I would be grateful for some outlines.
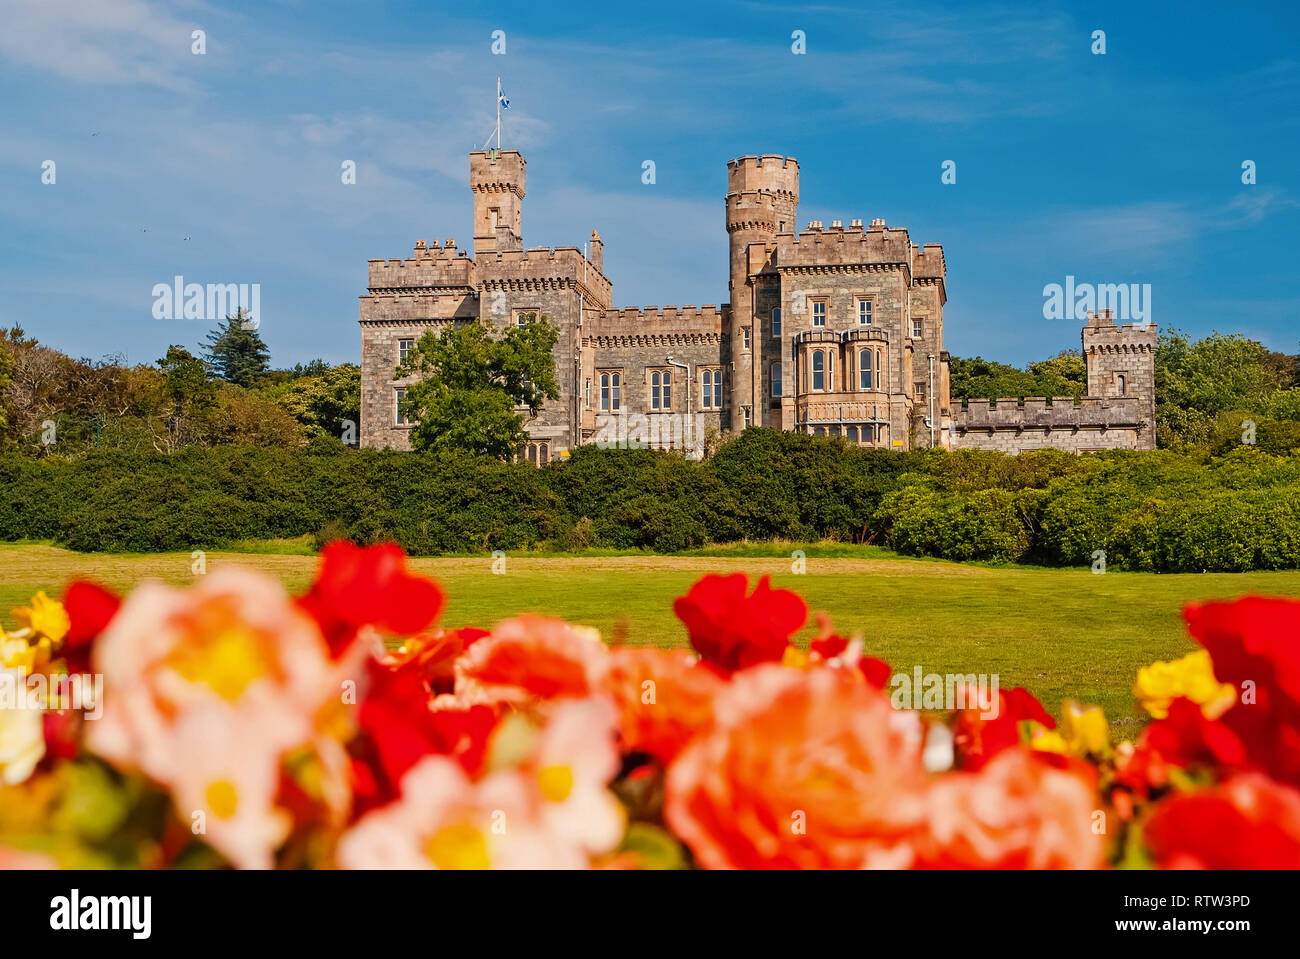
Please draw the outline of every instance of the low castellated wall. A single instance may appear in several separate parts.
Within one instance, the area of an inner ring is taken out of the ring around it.
[[[613,309],[604,311],[588,319],[583,333],[599,345],[614,345],[616,341],[642,340],[648,342],[669,341],[692,342],[718,342],[722,331],[723,314],[717,305],[696,306],[674,306]]]
[[[1014,399],[963,401],[961,406],[952,408],[952,448],[995,450],[1012,453],[1050,447],[1076,452],[1141,448],[1139,436],[1146,423],[1144,401],[1139,397],[1085,398],[1078,400],[1068,397],[1028,397],[1021,403]]]

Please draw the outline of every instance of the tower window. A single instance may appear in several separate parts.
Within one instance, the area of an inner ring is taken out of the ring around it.
[[[871,300],[865,299],[860,299],[857,304],[859,325],[870,325],[872,322],[872,304]]]
[[[407,390],[403,388],[395,389],[395,425],[400,426],[412,425],[408,415],[407,404]]]
[[[778,397],[782,396],[783,387],[782,378],[782,363],[776,362],[771,364],[770,369],[770,391],[772,397]]]
[[[415,340],[412,338],[400,338],[398,342],[399,364],[405,364],[410,354],[414,348]]]
[[[772,310],[771,334],[774,338],[781,336],[782,330],[782,312],[780,308],[776,308]]]
[[[826,301],[813,301],[812,307],[813,319],[813,326],[818,327],[824,327],[826,324]]]
[[[919,318],[912,318],[912,338],[921,338],[923,335],[923,319]]]
[[[868,349],[862,349],[859,354],[859,388],[862,390],[872,390],[872,350]]]
[[[531,323],[536,321],[538,314],[534,311],[520,311],[516,316],[516,324],[519,329],[523,329]]]
[[[914,390],[915,395],[918,400],[924,400],[925,396],[925,384],[923,381],[919,381],[914,384],[915,389]]]
[[[751,350],[751,327],[742,327],[742,344],[744,350]]]
[[[817,391],[824,391],[825,387],[825,353],[819,349],[812,352],[812,390]]]

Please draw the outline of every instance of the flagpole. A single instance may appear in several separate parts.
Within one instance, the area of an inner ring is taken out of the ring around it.
[[[498,153],[501,149],[501,80],[498,76],[497,87],[497,128],[496,132],[497,142],[497,147]]]

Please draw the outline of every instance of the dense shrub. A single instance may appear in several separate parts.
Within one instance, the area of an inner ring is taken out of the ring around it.
[[[299,448],[264,446],[192,446],[172,455],[108,445],[78,458],[0,458],[0,540],[42,539],[80,550],[148,551],[222,547],[242,540],[310,536],[321,542],[344,535],[360,543],[393,540],[415,554],[532,549],[616,548],[674,552],[716,542],[829,539],[880,543],[906,553],[959,560],[1020,561],[1088,567],[1099,549],[1113,568],[1164,571],[1300,568],[1300,453],[1241,446],[1206,461],[1165,451],[1073,455],[1047,449],[1012,457],[982,451],[899,453],[855,448],[842,440],[752,428],[698,463],[670,453],[585,447],[543,469],[484,457],[350,449],[324,435]]]

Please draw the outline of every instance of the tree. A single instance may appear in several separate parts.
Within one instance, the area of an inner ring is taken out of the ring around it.
[[[338,440],[344,438],[346,423],[351,422],[354,437],[360,421],[360,368],[352,363],[332,367],[316,359],[305,366],[294,367],[292,378],[261,389],[262,393],[273,399],[303,426],[307,437],[331,436]],[[316,372],[299,372],[309,369]]]
[[[414,376],[419,378],[407,388],[402,412],[417,423],[411,434],[411,446],[418,450],[458,450],[505,459],[518,455],[526,440],[524,406],[529,416],[535,416],[545,399],[559,399],[553,352],[559,334],[544,315],[521,328],[509,327],[499,336],[478,320],[460,327],[448,326],[440,334],[430,330],[421,338],[397,372],[399,377]]]
[[[269,368],[269,349],[261,338],[256,323],[243,308],[239,308],[234,316],[228,316],[207,337],[208,348],[204,352],[204,359],[214,374],[224,380],[246,387]]]
[[[179,345],[171,345],[165,357],[157,361],[164,378],[164,390],[170,406],[166,414],[168,451],[172,451],[202,438],[206,422],[217,405],[216,389],[210,378],[209,371],[204,362]]]

